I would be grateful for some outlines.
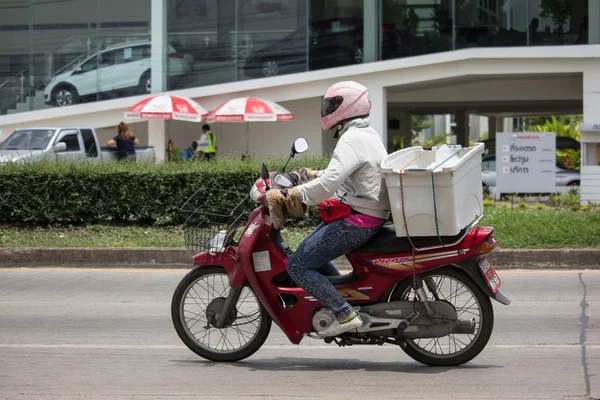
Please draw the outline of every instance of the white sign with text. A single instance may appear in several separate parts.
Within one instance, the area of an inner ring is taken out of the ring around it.
[[[556,136],[554,132],[502,132],[496,134],[496,190],[500,193],[556,193]]]

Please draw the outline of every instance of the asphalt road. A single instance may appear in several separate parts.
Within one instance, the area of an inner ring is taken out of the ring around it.
[[[233,364],[221,364],[205,361],[183,346],[171,325],[169,309],[171,294],[185,270],[147,270],[0,269],[0,399],[106,399],[121,398],[144,399],[348,399],[360,397],[379,399],[575,399],[600,398],[600,271],[499,271],[503,282],[502,292],[513,301],[508,307],[495,303],[496,320],[494,333],[487,348],[472,362],[457,368],[433,368],[419,365],[394,346],[340,348],[307,338],[300,346],[291,345],[276,326],[263,348],[248,360]]]

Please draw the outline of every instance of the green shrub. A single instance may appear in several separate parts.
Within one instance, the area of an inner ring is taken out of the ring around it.
[[[567,193],[563,193],[560,197],[560,207],[568,210],[577,211],[581,208],[581,203],[579,195],[575,192],[571,191]]]
[[[518,207],[523,209],[527,209],[528,207],[527,203],[523,202],[525,201],[521,201],[518,203]]]
[[[577,116],[573,118],[558,118],[553,116],[550,120],[546,120],[543,124],[532,127],[533,130],[539,132],[554,132],[557,137],[567,137],[579,141],[581,140],[581,136],[580,132],[579,123],[582,120]],[[565,150],[556,150],[556,160],[557,164],[566,169],[574,169],[579,170],[581,163],[581,150],[567,149]]]
[[[599,209],[598,204],[592,201],[588,201],[587,204],[587,205],[581,207],[581,211],[590,213],[594,213],[598,211]]]
[[[561,198],[560,193],[554,193],[549,196],[549,199],[547,203],[549,207],[560,207],[561,202]]]
[[[545,205],[540,203],[536,203],[536,209],[541,210],[547,209],[546,208],[546,206]]]
[[[483,189],[483,195],[484,199],[491,199],[492,197],[492,195],[491,190],[489,186],[485,186]]]
[[[260,176],[261,161],[242,161],[237,158],[222,157],[215,162],[189,162],[156,164],[146,163],[109,163],[103,164],[42,162],[26,164],[9,164],[0,166],[0,223],[13,223],[46,224],[53,223],[72,224],[124,221],[146,224],[168,225],[181,223],[184,216],[180,209],[190,196],[199,190],[199,200],[232,208],[247,195],[252,184]],[[320,169],[326,167],[328,159],[299,156],[290,162],[287,171],[305,166]],[[265,162],[273,170],[281,169],[285,160],[271,158]],[[239,194],[219,194],[213,189],[225,189]],[[318,218],[318,213],[312,212],[313,219]]]
[[[484,207],[490,207],[494,206],[494,201],[490,199],[486,198],[483,201]]]

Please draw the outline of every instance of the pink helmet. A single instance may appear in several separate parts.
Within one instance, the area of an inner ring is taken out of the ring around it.
[[[321,127],[327,131],[339,124],[351,119],[361,117],[366,117],[370,114],[371,106],[368,89],[364,86],[354,81],[343,81],[335,84],[328,89],[322,101],[321,110]]]

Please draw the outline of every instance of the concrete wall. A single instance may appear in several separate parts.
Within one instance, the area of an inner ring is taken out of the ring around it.
[[[532,74],[528,77],[512,77],[507,75],[502,78],[491,76],[483,81],[481,77],[474,77],[466,82],[452,83],[442,83],[438,86],[425,89],[400,91],[396,89],[388,95],[388,101],[398,103],[429,103],[482,102],[497,101],[568,100],[582,100],[582,92],[583,80],[581,76],[570,76],[559,79],[538,77]]]
[[[483,117],[478,115],[470,115],[470,140],[476,140],[481,137],[484,133],[488,131],[488,121],[487,117]]]
[[[74,115],[70,118],[60,117],[48,118],[41,121],[36,120],[11,124],[0,124],[3,131],[0,135],[0,142],[4,141],[8,135],[18,128],[22,128],[40,126],[88,126],[100,131],[102,136],[108,138],[113,136],[119,123],[124,120],[123,112],[105,111],[98,111],[100,112],[78,115]],[[148,124],[145,122],[131,123],[126,121],[129,124],[134,132],[133,128],[138,129],[144,129],[143,132],[147,135],[147,128],[140,128]],[[32,114],[30,113],[22,113],[25,114]]]
[[[128,123],[129,128],[132,133],[140,140],[140,146],[148,146],[148,122],[139,122],[137,123]],[[99,128],[95,129],[100,141],[101,146],[105,146],[107,141],[112,138],[117,134],[117,124],[113,127],[109,127]]]
[[[600,108],[600,70],[597,68],[588,68],[584,70],[584,91],[583,95],[584,101],[584,121],[585,125],[596,125],[600,124],[600,118],[598,111]],[[581,169],[581,186],[580,191],[582,204],[586,204],[591,201],[596,203],[600,202],[600,165],[593,165],[598,163],[598,159],[584,150],[582,157],[586,157],[584,164]],[[600,145],[600,132],[584,127],[581,127],[581,141],[585,144],[585,148],[593,148]]]

